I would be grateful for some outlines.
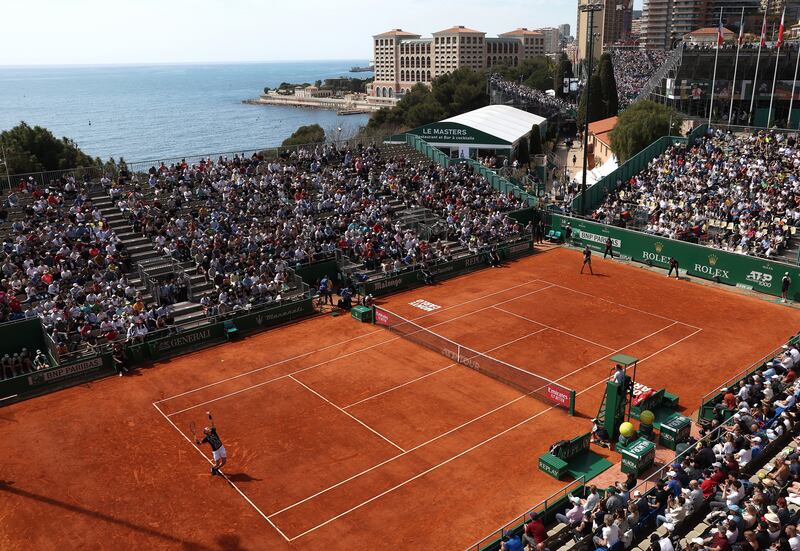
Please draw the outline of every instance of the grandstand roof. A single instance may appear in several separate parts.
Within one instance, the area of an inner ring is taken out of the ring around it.
[[[541,124],[547,120],[535,114],[505,105],[490,105],[440,121],[445,122],[460,124],[490,135],[510,144],[517,142],[521,138],[529,134],[534,124]]]

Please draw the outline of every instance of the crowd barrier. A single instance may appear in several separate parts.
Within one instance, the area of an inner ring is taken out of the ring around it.
[[[451,159],[439,149],[429,144],[418,136],[413,134],[405,134],[389,138],[397,141],[391,143],[404,140],[407,146],[421,153],[439,165],[446,168],[453,164],[466,163],[470,165],[476,173],[484,177],[498,191],[524,201],[527,206],[536,206],[537,198],[533,195],[529,194],[492,170],[471,159]]]
[[[567,224],[572,228],[572,244],[603,252],[607,238],[611,238],[614,253],[621,258],[668,269],[670,257],[674,257],[678,262],[682,273],[766,294],[780,297],[782,278],[787,271],[792,281],[787,295],[793,300],[800,300],[800,267],[756,257],[721,250],[655,235],[625,229],[559,214],[551,213],[551,228],[565,234]]]
[[[37,394],[48,392],[54,388],[91,379],[95,379],[113,373],[114,370],[110,352],[99,355],[84,357],[80,359],[12,378],[7,380],[0,381],[0,404],[8,403],[13,400],[20,397],[27,397]]]
[[[420,268],[414,268],[388,274],[383,277],[367,281],[359,284],[358,288],[361,295],[370,294],[374,296],[384,295],[424,284],[424,277]],[[437,280],[451,277],[488,266],[487,255],[483,253],[477,253],[447,261],[439,262],[428,267],[430,274]],[[502,261],[527,254],[533,251],[533,242],[526,238],[517,241],[507,242],[498,246],[497,251]]]
[[[698,412],[698,422],[702,424],[709,424],[715,417],[715,406],[721,402],[726,389],[734,387],[763,368],[765,364],[781,356],[784,351],[783,347],[779,347],[768,354],[759,360],[753,363],[746,369],[717,386],[714,390],[708,393],[701,399],[701,403]],[[788,343],[795,344],[800,338],[800,334],[792,338]]]
[[[625,182],[648,166],[650,162],[674,144],[687,143],[692,143],[698,138],[705,135],[708,128],[708,124],[702,124],[691,131],[687,137],[664,136],[653,142],[606,176],[587,188],[585,194],[578,193],[570,204],[573,212],[581,213],[594,210],[603,200],[610,191],[616,188],[618,181]]]
[[[310,295],[306,297],[276,306],[262,308],[252,312],[231,314],[214,318],[211,323],[156,338],[148,339],[141,343],[126,343],[127,363],[129,367],[148,364],[180,354],[214,345],[227,340],[231,321],[237,333],[243,335],[254,333],[272,326],[286,323],[312,315],[315,311]],[[0,404],[6,403],[80,382],[101,378],[115,372],[110,351],[94,356],[82,357],[73,361],[63,362],[54,367],[0,381]],[[5,333],[12,325],[0,327],[0,340],[5,340]],[[41,324],[37,318],[37,330],[43,335]]]
[[[583,497],[586,479],[580,478],[569,483],[547,498],[543,500],[527,511],[480,540],[469,546],[465,551],[496,551],[500,549],[501,538],[507,534],[517,532],[523,529],[525,522],[529,521],[530,512],[537,512],[545,524],[553,521],[556,513],[562,512],[568,505],[568,498],[573,495]]]

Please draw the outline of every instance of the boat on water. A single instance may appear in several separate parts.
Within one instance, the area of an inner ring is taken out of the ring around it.
[[[337,115],[341,116],[352,115],[363,114],[367,114],[371,112],[367,109],[353,108],[349,108],[347,109],[341,109],[337,111]]]
[[[364,67],[354,66],[350,68],[350,72],[373,72],[374,70],[374,61],[370,61],[369,65]]]

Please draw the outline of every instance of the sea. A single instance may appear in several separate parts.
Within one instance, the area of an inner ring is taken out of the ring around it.
[[[243,104],[241,100],[257,98],[265,87],[275,88],[282,82],[301,83],[343,76],[370,77],[371,72],[349,73],[350,66],[366,66],[367,60],[354,60],[220,64],[204,64],[32,67],[0,67],[0,131],[9,129],[21,122],[47,127],[58,137],[70,137],[86,153],[103,159],[123,157],[127,161],[157,160],[204,154],[227,153],[277,146],[301,125],[318,124],[330,135],[347,138],[368,122],[368,115],[339,115],[330,110]]]

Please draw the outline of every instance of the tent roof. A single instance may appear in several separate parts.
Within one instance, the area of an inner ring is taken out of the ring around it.
[[[478,130],[512,144],[529,133],[534,124],[540,124],[546,120],[545,118],[519,109],[504,105],[490,105],[440,121],[460,124]]]

